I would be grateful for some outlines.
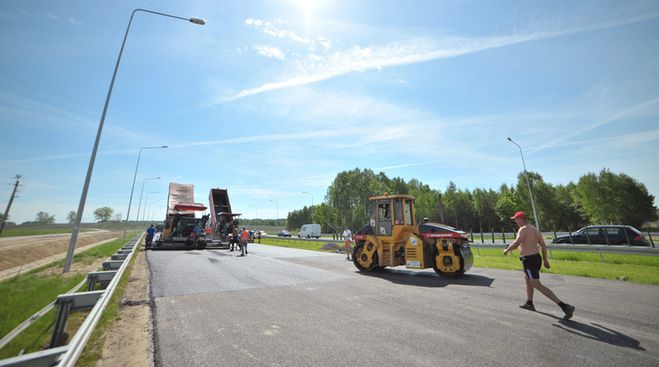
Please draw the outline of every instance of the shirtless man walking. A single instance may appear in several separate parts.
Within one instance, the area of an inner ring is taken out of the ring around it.
[[[520,259],[522,262],[525,275],[527,299],[526,303],[520,306],[520,308],[535,311],[533,301],[534,289],[536,289],[559,306],[565,314],[564,319],[569,320],[573,315],[575,307],[563,302],[548,288],[541,284],[540,279],[540,269],[543,262],[546,269],[550,268],[547,256],[547,252],[546,245],[540,231],[535,227],[527,222],[527,218],[524,212],[518,211],[511,219],[515,221],[519,228],[516,239],[503,251],[504,255],[513,250],[519,247],[520,253]],[[542,256],[540,256],[538,248],[538,243],[542,251]]]

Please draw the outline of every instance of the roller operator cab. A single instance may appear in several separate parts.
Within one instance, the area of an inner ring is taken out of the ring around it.
[[[467,238],[464,233],[445,225],[433,223],[424,223],[417,225],[415,221],[414,204],[415,197],[407,195],[389,195],[370,197],[370,208],[369,223],[360,229],[355,235],[356,245],[353,251],[353,262],[360,271],[370,271],[377,268],[402,265],[414,269],[423,269],[432,267],[437,274],[448,276],[460,276],[470,269],[473,263],[473,256]]]

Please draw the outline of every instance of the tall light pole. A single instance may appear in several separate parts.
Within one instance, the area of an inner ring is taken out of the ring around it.
[[[162,208],[162,206],[161,205],[154,207],[150,208],[149,215],[150,220],[153,220],[154,217],[153,212],[155,210]]]
[[[523,155],[521,146],[514,141],[509,137],[508,136],[507,140],[516,145],[519,149],[523,165],[525,178],[526,178],[527,185],[530,197],[532,208],[536,226],[539,231],[540,229],[539,220],[536,211],[534,200],[530,183]]]
[[[130,27],[135,13],[139,11],[162,16],[188,21],[194,24],[201,25],[205,25],[205,20],[198,18],[185,18],[158,12],[142,9],[135,9],[132,13],[127,27],[117,59],[101,117],[98,128],[95,141],[89,163],[76,217],[74,224],[69,246],[67,252],[67,256],[64,264],[63,271],[65,273],[69,271],[73,257],[74,250],[76,246],[80,225],[82,218],[92,173],[103,127],[117,73]]]
[[[142,219],[143,221],[146,213],[146,209],[148,200],[150,194],[157,194],[161,192],[157,191],[155,192],[150,192],[146,194],[145,203],[143,212],[142,217]],[[139,221],[139,210],[138,212],[137,221]]]
[[[155,203],[159,203],[160,201],[160,199],[155,199],[157,200],[148,201],[149,212],[150,210],[151,212],[152,206]],[[145,201],[145,208],[143,216],[143,221],[146,219],[146,220],[150,220],[149,218],[144,218],[144,217],[146,214],[147,201]]]
[[[145,178],[143,181],[141,188],[140,198],[138,204],[138,208],[137,219],[139,220],[140,211],[143,193],[145,182],[149,180],[155,180],[163,178],[161,177],[153,177],[149,178]]]
[[[255,208],[255,217],[254,219],[258,218],[258,210],[257,206],[253,205],[251,205],[249,206]]]
[[[278,215],[278,202],[275,201],[271,199],[268,201],[275,203],[276,205],[276,217],[277,223],[279,218]]]
[[[306,194],[311,196],[311,209],[310,207],[311,213],[311,221],[313,224],[314,208],[313,210],[314,203],[313,194],[308,192],[302,191],[303,194]]]
[[[132,202],[132,198],[133,196],[135,183],[140,161],[142,151],[146,149],[165,149],[169,146],[151,146],[149,147],[141,147],[138,154],[138,157],[134,173],[134,176],[132,184],[130,197],[129,201],[128,212],[125,223],[124,231],[123,236],[125,238],[127,230],[127,226],[129,219]],[[137,219],[139,219],[139,204],[138,207],[138,212]],[[143,185],[142,188],[143,191]]]

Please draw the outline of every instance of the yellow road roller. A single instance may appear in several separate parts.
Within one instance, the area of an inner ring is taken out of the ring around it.
[[[466,233],[442,224],[426,222],[417,225],[415,218],[414,205],[415,197],[408,195],[386,195],[370,197],[370,208],[369,223],[356,232],[355,237],[356,246],[353,251],[353,262],[359,271],[367,272],[378,268],[402,266],[413,269],[423,269],[432,267],[437,274],[452,277],[461,276],[473,266],[473,257]]]

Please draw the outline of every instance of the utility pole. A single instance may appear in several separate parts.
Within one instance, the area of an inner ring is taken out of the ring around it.
[[[18,175],[15,176],[16,181],[14,185],[14,188],[7,206],[3,217],[2,222],[0,225],[0,235],[1,235],[4,229],[6,223],[8,219],[9,212],[17,191],[17,188],[23,185],[20,185],[20,181],[21,175],[16,174]]]

